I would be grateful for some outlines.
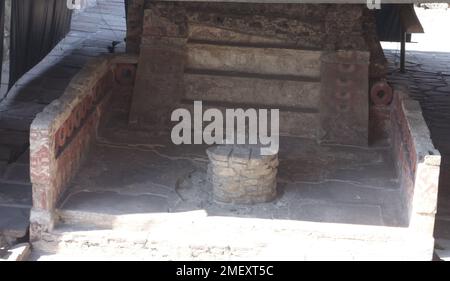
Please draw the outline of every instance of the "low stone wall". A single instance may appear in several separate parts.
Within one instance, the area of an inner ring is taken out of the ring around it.
[[[437,201],[439,177],[441,157],[438,151],[434,147],[430,138],[430,133],[423,117],[420,104],[409,97],[406,89],[398,86],[394,93],[394,98],[391,108],[391,117],[392,141],[394,152],[394,156],[397,163],[398,176],[400,181],[400,186],[404,195],[405,202],[404,203],[409,215],[409,227],[414,233],[431,237],[433,236],[435,215],[437,210]]]
[[[128,84],[129,76],[135,75],[132,70],[135,69],[136,62],[133,58],[106,56],[93,59],[74,77],[62,96],[44,108],[43,112],[38,114],[31,125],[30,132],[30,171],[33,188],[33,207],[31,213],[31,236],[39,236],[40,231],[46,231],[52,228],[56,219],[53,212],[67,185],[76,173],[87,153],[92,142],[96,137],[98,125],[101,117],[108,109],[108,103],[113,87],[124,83]]]

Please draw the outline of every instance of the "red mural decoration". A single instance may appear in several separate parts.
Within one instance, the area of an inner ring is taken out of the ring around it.
[[[72,112],[55,134],[55,144],[56,158],[60,155],[66,146],[71,142],[74,137],[85,124],[89,117],[95,110],[97,106],[110,90],[111,92],[114,81],[114,74],[109,70],[93,87],[90,94],[86,95],[82,101],[74,108]]]

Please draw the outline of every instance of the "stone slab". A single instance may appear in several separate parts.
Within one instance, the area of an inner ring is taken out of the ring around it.
[[[73,192],[80,191],[115,192],[122,195],[138,196],[148,194],[157,195],[161,202],[168,202],[170,212],[187,212],[200,209],[205,210],[212,216],[250,217],[264,219],[277,219],[296,220],[297,215],[301,215],[302,210],[298,206],[310,202],[338,204],[379,206],[382,210],[380,225],[404,226],[406,222],[402,219],[406,213],[400,202],[401,195],[399,189],[391,186],[371,185],[366,180],[373,176],[382,178],[384,170],[377,163],[391,163],[380,156],[387,152],[376,149],[364,149],[352,147],[322,146],[316,144],[314,140],[280,137],[280,164],[278,174],[278,185],[279,195],[273,203],[256,205],[251,208],[243,206],[223,206],[213,202],[212,189],[207,180],[206,173],[207,166],[206,147],[199,145],[171,145],[170,136],[146,137],[137,132],[118,128],[107,135],[101,135],[106,138],[92,150],[89,158],[73,181],[69,189]],[[339,170],[363,165],[367,168],[363,171],[349,169],[348,173],[352,172],[360,177],[357,181],[339,177]],[[231,151],[225,149],[216,155],[216,159],[223,162],[230,157]],[[349,210],[349,222],[353,217]]]
[[[248,73],[273,74],[280,75],[288,75],[317,78],[320,74],[320,59],[323,52],[317,51],[275,48],[258,48],[204,44],[188,44],[186,68],[226,71],[232,71]]]
[[[14,106],[10,106],[4,105],[4,107],[0,106],[0,109],[6,112],[7,112],[8,117],[10,117],[18,119],[31,119],[35,117],[38,113],[42,111],[45,106],[45,105],[40,104],[32,102],[20,102],[18,101],[14,103]]]
[[[3,232],[5,236],[20,238],[26,235],[29,224],[29,216],[30,212],[29,208],[21,208],[0,206],[0,232]]]
[[[225,44],[236,43],[246,44],[261,45],[273,45],[285,46],[287,40],[280,39],[275,37],[260,36],[232,30],[199,24],[193,23],[189,23],[188,28],[189,37],[190,41],[199,41],[220,42]],[[290,41],[290,45],[295,45],[295,42]]]
[[[5,130],[0,130],[0,144],[11,145],[17,146],[26,145],[29,141],[29,133],[25,131]]]
[[[0,128],[4,130],[12,130],[25,131],[29,130],[32,119],[28,118],[15,118],[8,116],[2,116],[2,118],[0,118]]]
[[[10,160],[13,153],[13,149],[9,146],[0,144],[0,160],[3,162],[8,163]]]
[[[234,75],[226,76],[219,73],[211,75],[207,73],[185,73],[184,77],[185,93],[185,98],[196,100],[229,102],[255,104],[266,104],[269,108],[274,108],[278,105],[308,108],[318,108],[320,97],[320,82],[293,80],[283,80],[276,77],[266,77],[262,76],[251,77],[247,77],[240,75]]]
[[[30,161],[30,150],[28,149],[20,155],[15,162],[18,163],[22,164],[26,164],[29,165]]]
[[[296,219],[310,221],[336,223],[344,223],[370,225],[383,225],[381,210],[380,206],[374,205],[340,204],[342,203],[307,203],[299,205],[300,211],[296,216]]]
[[[66,210],[72,211],[81,210],[87,212],[113,214],[113,215],[120,214],[152,213],[167,212],[168,208],[167,202],[162,197],[149,195],[126,195],[115,192],[107,191],[102,192],[80,192],[73,194],[60,206]]]
[[[20,205],[26,207],[31,207],[32,203],[32,192],[31,185],[26,185],[1,182],[0,183],[0,205]]]
[[[6,170],[8,164],[8,160],[0,160],[0,178],[3,178],[3,176]],[[2,159],[1,156],[0,159]],[[1,149],[0,152],[1,154]]]
[[[293,136],[311,139],[316,139],[318,131],[317,129],[320,123],[320,117],[318,113],[308,108],[305,112],[301,109],[297,110],[291,107],[286,109],[281,108],[279,114],[279,122],[280,126],[279,131],[280,135],[289,136]],[[227,103],[204,102],[203,105],[204,110],[211,108],[219,109],[223,114],[224,117],[226,108],[235,109],[241,108],[245,110],[249,108],[253,108],[257,110],[262,108],[265,109],[271,109],[267,106],[261,107],[261,105],[255,106],[251,104]],[[183,104],[180,104],[179,108],[185,108],[193,114],[194,107],[193,106],[193,101],[187,100],[183,100]],[[268,120],[268,124],[270,124],[270,117]]]
[[[30,168],[29,163],[13,163],[9,165],[8,166],[4,175],[5,180],[16,182],[21,182],[19,183],[27,184],[31,183],[30,180]]]
[[[433,243],[432,239],[419,239],[422,237],[411,237],[410,233],[404,228],[309,222],[297,222],[277,220],[260,220],[249,218],[219,217],[209,216],[205,213],[192,212],[184,214],[172,214],[155,218],[141,227],[138,231],[131,231],[127,228],[101,229],[94,229],[76,225],[60,225],[51,233],[45,235],[45,240],[33,242],[34,249],[38,254],[32,259],[45,260],[196,260],[248,260],[252,259],[265,260],[410,260],[431,260],[429,248]]]
[[[3,162],[10,163],[15,161],[26,148],[27,144],[26,143],[20,144],[21,143],[15,144],[1,144],[0,142],[0,161]]]
[[[400,203],[402,200],[402,195],[399,189],[386,188],[373,186],[369,186],[363,187],[359,186],[357,182],[348,182],[337,180],[329,180],[324,182],[318,183],[304,184],[300,189],[294,184],[287,183],[284,187],[285,192],[289,193],[301,204],[302,201],[307,202],[307,200],[332,202],[340,204],[351,204],[377,206],[381,208],[382,221],[383,225],[392,226],[408,226],[408,219]]]

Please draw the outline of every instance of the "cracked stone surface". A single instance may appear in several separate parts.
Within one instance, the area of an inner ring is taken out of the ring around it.
[[[60,210],[65,211],[89,212],[114,215],[123,212],[127,214],[177,213],[204,210],[210,216],[297,220],[375,225],[406,226],[406,213],[400,204],[401,196],[389,148],[369,148],[330,146],[319,146],[313,141],[295,138],[282,137],[280,141],[279,161],[277,181],[278,193],[273,202],[252,205],[223,203],[213,200],[213,188],[207,176],[209,158],[206,153],[207,145],[173,145],[170,139],[170,134],[163,132],[149,132],[129,129],[126,122],[126,115],[119,110],[113,111],[110,119],[105,121],[101,127],[98,140],[68,190],[68,195],[61,201]]]
[[[132,259],[213,259],[233,259],[253,256],[286,259],[314,259],[314,256],[329,255],[330,248],[339,252],[339,258],[355,259],[352,251],[356,248],[372,253],[387,251],[379,243],[392,243],[391,238],[369,244],[360,240],[317,237],[308,226],[306,233],[292,229],[285,223],[303,223],[320,222],[339,223],[330,227],[342,230],[341,223],[359,226],[406,226],[405,211],[399,203],[401,197],[388,148],[371,149],[356,147],[320,146],[311,141],[285,137],[280,140],[279,169],[277,180],[278,192],[273,202],[252,205],[219,203],[213,199],[213,187],[207,177],[209,160],[206,145],[172,145],[169,134],[162,132],[151,132],[128,129],[124,112],[113,112],[112,116],[101,127],[98,140],[68,190],[67,195],[61,203],[59,211],[62,221],[53,232],[43,237],[43,241],[34,244],[38,250],[31,259],[36,260]],[[387,236],[404,227],[396,227],[385,232]],[[255,222],[266,224],[267,229],[256,226]],[[264,241],[277,241],[280,235],[285,238],[267,245]],[[271,224],[272,219],[279,219],[276,224]],[[406,255],[402,248],[398,252]],[[254,237],[255,232],[262,234]]]

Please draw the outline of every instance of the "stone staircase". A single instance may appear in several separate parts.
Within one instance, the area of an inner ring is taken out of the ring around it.
[[[280,109],[280,134],[309,138],[315,139],[320,120],[319,112],[321,83],[320,78],[321,58],[322,52],[315,50],[304,50],[296,48],[288,48],[284,46],[270,45],[258,43],[246,44],[233,42],[201,41],[203,42],[194,41],[187,44],[187,61],[184,73],[184,94],[181,106],[192,110],[193,101],[202,101],[205,109],[213,107],[223,111],[227,108],[234,109],[240,108],[245,109],[252,108],[257,109]]]
[[[29,167],[28,132],[12,130],[4,127],[0,131],[0,235],[4,235],[7,240],[11,243],[15,243],[15,240],[26,237],[28,231],[30,210],[32,203],[32,191],[29,174]]]

